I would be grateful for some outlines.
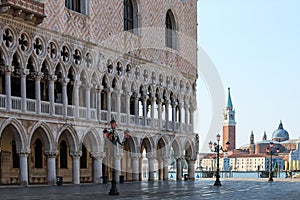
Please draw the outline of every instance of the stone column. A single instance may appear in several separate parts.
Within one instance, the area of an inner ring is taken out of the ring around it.
[[[35,90],[36,106],[36,113],[39,114],[41,113],[41,96],[40,81],[43,76],[43,73],[39,72],[36,72],[35,75]]]
[[[143,102],[142,105],[143,103],[143,120],[144,126],[147,126],[147,96],[143,96],[142,98]]]
[[[14,70],[15,69],[11,66],[6,66],[5,68],[4,66],[5,76],[5,84],[6,100],[6,107],[7,111],[10,111],[11,109],[11,74]]]
[[[162,129],[162,103],[160,99],[158,101],[158,119],[159,129]]]
[[[169,104],[170,104],[169,100],[166,100],[165,105],[165,124],[166,122],[165,127],[166,125],[165,129],[168,130],[169,130]]]
[[[188,161],[188,173],[189,175],[188,179],[191,180],[195,180],[195,171],[194,166],[195,160],[191,159],[189,160]]]
[[[170,157],[167,156],[163,156],[163,180],[168,180],[168,165]]]
[[[74,116],[77,120],[79,116],[79,88],[82,82],[77,80],[74,81],[73,92],[73,99],[72,99],[74,107]]]
[[[182,158],[178,157],[174,159],[176,159],[176,180],[182,180]]]
[[[75,152],[71,154],[72,158],[72,170],[73,180],[73,184],[80,184],[80,157],[82,153],[82,152]]]
[[[85,89],[85,94],[86,110],[86,117],[88,121],[90,118],[90,91],[92,87],[92,84],[86,84]]]
[[[138,181],[139,179],[139,160],[141,156],[139,155],[131,155],[131,159],[132,171],[132,180],[134,181]]]
[[[113,159],[114,166],[113,166],[115,170],[115,179],[117,183],[120,181],[121,169],[121,162],[122,154],[118,153],[120,154],[115,154],[113,157],[114,161]],[[116,148],[118,147],[113,147]]]
[[[20,163],[20,185],[23,186],[27,186],[28,184],[28,156],[29,152],[25,151],[23,152],[21,151],[19,155]]]
[[[23,114],[24,113],[25,113],[27,109],[26,94],[27,93],[26,88],[26,77],[29,73],[29,70],[27,69],[20,69],[19,74],[20,72],[21,90],[22,106],[21,106]]]
[[[126,92],[126,96],[125,94],[126,98],[126,107],[127,121],[127,126],[130,125],[130,99],[131,93],[130,92]]]
[[[160,158],[158,160],[158,178],[159,180],[163,180],[163,167],[164,169],[163,164],[163,160],[164,159]]]
[[[111,120],[111,89],[109,88],[107,88],[107,121],[110,122]]]
[[[120,90],[119,91],[118,90],[116,94],[117,100],[116,98],[117,104],[117,109],[116,107],[117,115],[117,119],[115,119],[119,122],[121,122],[121,116],[120,118],[121,108],[121,95],[123,92],[124,91]]]
[[[135,124],[137,124],[138,126],[139,122],[139,104],[138,99],[139,101],[139,96],[137,93],[135,96],[135,103],[134,101],[135,107],[134,106],[135,112]]]
[[[62,86],[62,92],[63,108],[63,112],[62,112],[64,117],[68,116],[67,115],[68,98],[67,95],[67,85],[69,81],[69,78],[64,78],[59,80]]]
[[[154,128],[154,108],[155,98],[152,97],[151,100],[151,109],[150,113],[151,119],[151,127]]]
[[[194,132],[193,129],[193,124],[194,118],[193,111],[194,110],[190,109],[190,119],[191,131],[189,132],[193,133]]]
[[[148,157],[147,155],[148,161],[148,166],[149,172],[148,181],[153,181],[154,179],[154,162],[156,158],[154,155],[149,155]]]
[[[56,151],[52,151],[47,153],[47,175],[48,185],[56,185],[56,157],[58,152]]]
[[[180,101],[178,107],[179,105],[179,131],[182,132],[182,104]]]
[[[189,107],[186,103],[185,108],[185,127],[186,129],[182,131],[187,131],[188,130],[189,118]]]
[[[101,152],[97,153],[92,153],[93,161],[93,182],[96,183],[101,183],[102,171],[102,161],[105,156],[105,152]]]
[[[55,98],[54,95],[54,81],[58,80],[57,79],[57,76],[55,75],[49,75],[48,79],[49,85],[49,99],[50,107],[49,109],[50,115],[54,115],[55,113],[55,105],[54,101],[55,103],[54,98]]]
[[[97,116],[97,120],[100,121],[101,121],[101,100],[102,102],[101,97],[101,92],[103,88],[102,86],[97,86],[96,89],[96,102]]]
[[[172,102],[172,123],[173,125],[172,128],[174,132],[176,129],[176,104],[177,106],[176,102]]]

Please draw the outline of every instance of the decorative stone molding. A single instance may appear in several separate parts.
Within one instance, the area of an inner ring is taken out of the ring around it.
[[[49,158],[56,158],[57,154],[58,156],[58,151],[56,150],[51,150],[49,151],[48,151],[44,154]]]
[[[14,17],[22,18],[25,22],[38,24],[42,23],[44,18],[46,17],[44,11],[44,3],[34,0],[2,0],[0,4],[0,14],[9,14],[13,16]]]
[[[99,160],[103,160],[106,156],[106,152],[92,152],[91,155],[94,159]]]
[[[78,151],[70,153],[70,156],[76,159],[77,157],[79,159],[82,155],[82,151]]]

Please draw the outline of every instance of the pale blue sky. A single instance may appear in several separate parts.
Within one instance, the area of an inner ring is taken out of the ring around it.
[[[236,110],[236,119],[237,123],[236,134],[238,147],[249,142],[249,136],[253,129],[256,141],[261,140],[264,131],[266,131],[269,139],[282,119],[284,128],[290,133],[290,138],[300,138],[300,132],[300,20],[300,0],[198,0],[198,43],[207,53],[214,63],[219,72],[222,79],[227,99],[227,87],[231,87],[231,93],[233,105]],[[201,111],[200,122],[200,129],[195,131],[200,132],[200,137],[207,133],[211,107],[208,92],[204,84],[200,81],[198,93],[200,97],[198,101],[198,107]],[[216,135],[218,133],[208,133]]]

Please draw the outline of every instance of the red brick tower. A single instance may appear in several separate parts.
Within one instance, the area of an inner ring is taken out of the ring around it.
[[[235,128],[236,124],[235,119],[235,111],[233,108],[233,106],[230,93],[230,88],[228,88],[228,99],[226,109],[224,113],[223,130],[223,135],[222,140],[223,138],[223,145],[222,143],[223,148],[226,148],[226,142],[229,141],[230,143],[228,150],[232,150],[236,148],[236,132]]]

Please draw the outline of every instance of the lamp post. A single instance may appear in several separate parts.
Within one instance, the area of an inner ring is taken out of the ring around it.
[[[272,156],[276,154],[275,153],[277,152],[278,154],[280,150],[281,149],[277,148],[276,147],[276,152],[273,150],[274,148],[274,143],[272,142],[270,142],[269,147],[266,148],[266,151],[268,155],[270,155],[269,170],[269,177],[268,182],[273,182],[272,171]]]
[[[121,143],[119,137],[115,130],[117,125],[115,120],[113,118],[110,122],[111,128],[110,130],[104,129],[103,132],[104,137],[110,140],[110,141],[113,145],[112,150],[112,155],[114,159],[115,149],[115,147],[119,146],[117,145],[123,146],[126,140],[129,138],[130,134],[129,130],[125,130],[124,133],[123,141]],[[116,173],[114,164],[113,163],[112,176],[112,183],[109,195],[119,195],[118,189],[117,188],[115,175]]]
[[[220,144],[219,144],[221,136],[218,134],[217,134],[216,138],[217,140],[217,144],[215,141],[213,144],[210,140],[209,144],[209,148],[212,149],[210,150],[217,153],[217,164],[216,179],[214,185],[215,186],[221,186],[220,177],[220,170],[219,161],[220,151],[224,151],[223,152],[227,151],[228,148],[230,144],[229,140],[227,143],[226,141],[226,150],[224,150]],[[214,144],[214,148],[213,146]]]

